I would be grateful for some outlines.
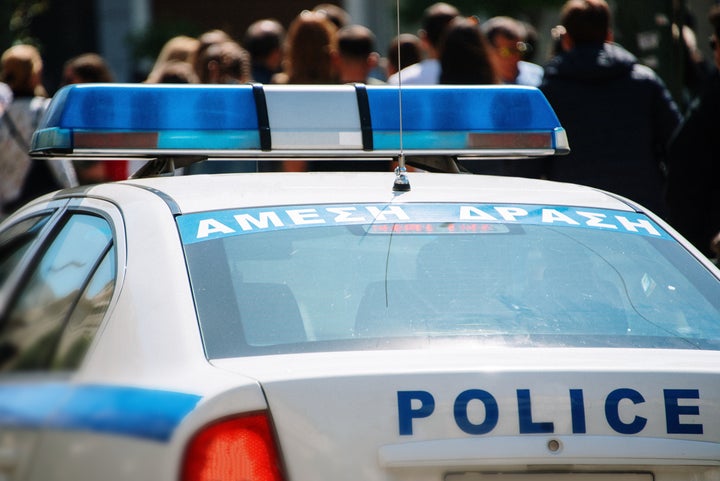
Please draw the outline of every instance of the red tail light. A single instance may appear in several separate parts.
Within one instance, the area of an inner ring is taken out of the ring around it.
[[[267,415],[263,414],[255,414],[222,421],[208,426],[197,433],[191,440],[187,448],[183,462],[181,477],[181,481],[234,481],[239,480],[262,481],[282,481],[279,458]]]

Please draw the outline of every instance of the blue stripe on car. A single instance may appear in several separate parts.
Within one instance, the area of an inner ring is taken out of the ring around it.
[[[121,386],[97,385],[77,385],[66,383],[14,383],[0,385],[0,430],[4,427],[53,429],[58,430],[86,431],[142,438],[161,442],[169,440],[174,430],[186,415],[194,409],[200,399],[198,395],[177,392]]]

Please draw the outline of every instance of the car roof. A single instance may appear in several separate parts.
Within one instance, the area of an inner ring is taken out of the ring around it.
[[[506,177],[418,172],[409,173],[413,189],[407,192],[394,192],[392,188],[395,174],[391,172],[312,172],[308,173],[260,173],[197,175],[128,180],[120,183],[151,190],[175,205],[176,214],[233,208],[278,205],[380,202],[396,203],[413,202],[450,202],[499,203],[580,206],[631,211],[635,209],[627,201],[596,189],[577,185],[530,179]],[[108,186],[99,185],[92,191],[99,192]]]

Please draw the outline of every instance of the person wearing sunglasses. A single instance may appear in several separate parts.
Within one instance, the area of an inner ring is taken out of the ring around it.
[[[497,70],[503,83],[535,86],[539,86],[543,77],[543,67],[525,60],[532,52],[532,45],[527,40],[527,29],[523,23],[511,17],[503,16],[497,16],[486,21],[481,25],[481,29],[490,43]]]

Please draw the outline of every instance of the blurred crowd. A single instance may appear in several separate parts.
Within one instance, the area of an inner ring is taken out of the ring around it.
[[[568,155],[528,161],[466,162],[460,169],[471,173],[526,176],[590,185],[632,199],[658,213],[711,259],[720,255],[720,135],[716,132],[720,113],[720,48],[720,5],[712,7],[707,17],[713,32],[710,41],[713,59],[702,58],[692,31],[685,28],[682,35],[688,78],[694,79],[688,108],[674,100],[661,78],[614,40],[612,11],[605,0],[568,0],[559,12],[559,22],[552,31],[553,49],[551,58],[536,64],[537,31],[529,24],[506,15],[482,21],[448,3],[435,3],[425,10],[418,33],[400,33],[381,54],[372,30],[354,23],[346,11],[330,3],[300,12],[287,27],[272,19],[261,19],[251,24],[240,40],[221,30],[210,30],[197,37],[177,36],[166,42],[144,82],[225,84],[255,82],[270,84],[339,84],[360,82],[370,84],[516,84],[540,87],[567,131],[572,152]],[[43,85],[43,61],[36,47],[18,44],[2,53],[0,68],[0,219],[31,198],[58,188],[125,179],[132,168],[125,162],[31,162],[27,154],[31,136],[48,104],[48,94]],[[69,59],[62,70],[63,85],[115,81],[105,59],[93,52]],[[310,164],[286,163],[281,168],[290,170],[318,168]],[[225,170],[245,170],[248,163],[222,163]],[[185,173],[207,172],[213,167],[200,164]]]

